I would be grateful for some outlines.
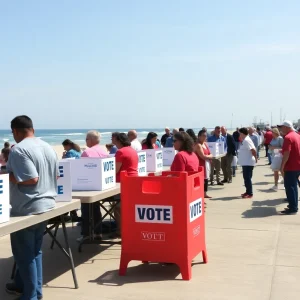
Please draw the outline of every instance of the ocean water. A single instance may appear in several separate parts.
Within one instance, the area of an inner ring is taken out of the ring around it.
[[[80,145],[85,145],[85,140],[87,129],[36,129],[35,132],[35,136],[38,137],[52,145],[60,145],[65,139],[69,139],[76,143]],[[111,136],[112,132],[128,132],[128,129],[122,129],[97,129],[101,134],[101,144],[106,144],[111,142]],[[147,135],[150,131],[156,132],[160,139],[164,132],[164,128],[151,128],[147,129],[136,129],[138,135],[138,139],[141,140],[145,139]],[[8,141],[12,144],[16,143],[15,142],[12,135],[11,130],[0,130],[0,149],[4,142]],[[196,134],[201,129],[194,129]]]

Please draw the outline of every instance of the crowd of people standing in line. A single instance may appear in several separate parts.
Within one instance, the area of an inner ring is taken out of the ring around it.
[[[205,178],[205,197],[210,198],[207,194],[209,179],[211,184],[215,184],[214,175],[216,175],[216,185],[230,184],[234,175],[232,164],[236,155],[242,168],[246,191],[241,197],[246,198],[253,198],[252,179],[253,170],[257,161],[261,143],[267,148],[266,153],[268,163],[272,164],[273,155],[281,149],[282,160],[278,169],[274,171],[275,187],[278,182],[279,171],[283,175],[288,204],[282,214],[295,214],[298,210],[298,179],[300,175],[300,136],[294,131],[292,123],[285,120],[278,128],[268,129],[264,132],[250,128],[240,128],[232,135],[228,133],[225,127],[216,126],[210,135],[204,127],[197,136],[192,129],[186,131],[182,128],[173,130],[173,135],[168,127],[160,143],[156,133],[150,132],[145,140],[140,143],[135,130],[130,130],[128,134],[116,132],[112,134],[112,144],[107,146],[111,153],[115,153],[116,167],[116,181],[121,182],[120,171],[127,171],[129,176],[138,176],[138,158],[137,151],[144,149],[156,149],[160,147],[173,147],[178,151],[171,166],[171,171],[198,171],[200,166],[204,166]],[[18,116],[11,121],[11,127],[16,144],[13,148],[6,147],[9,151],[9,156],[2,155],[6,170],[9,174],[11,191],[10,198],[12,215],[23,216],[44,213],[54,208],[57,189],[58,163],[57,155],[51,146],[40,139],[35,137],[32,120],[27,116]],[[6,285],[6,290],[10,293],[21,294],[24,299],[42,299],[42,254],[41,249],[44,232],[47,224],[43,222],[11,234],[11,244],[13,253],[17,266],[17,271],[14,282]],[[86,149],[82,152],[80,147],[69,140],[63,141],[64,151],[63,158],[98,157],[107,157],[108,153],[100,146],[101,136],[98,131],[89,131],[86,136]],[[225,156],[220,159],[211,155],[207,142],[223,142],[225,146]],[[88,236],[88,228],[89,212],[83,203],[82,208],[82,229],[80,241]],[[100,225],[94,228],[96,237],[101,238],[101,215],[100,207],[95,204],[93,210],[95,223]],[[119,205],[115,210],[115,214],[118,230],[117,235],[121,234],[120,225],[121,209]],[[224,179],[219,177],[222,168]],[[255,137],[261,136],[258,143]],[[118,194],[117,199],[121,200]]]

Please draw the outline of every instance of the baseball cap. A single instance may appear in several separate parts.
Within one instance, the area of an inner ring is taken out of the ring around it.
[[[293,123],[290,121],[286,120],[285,119],[281,125],[278,125],[278,127],[282,127],[283,126],[294,129],[293,127]]]

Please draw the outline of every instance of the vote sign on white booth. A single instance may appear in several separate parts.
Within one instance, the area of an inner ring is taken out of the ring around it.
[[[116,186],[115,165],[115,157],[109,157],[107,158],[82,158],[71,161],[72,185],[72,190],[95,190],[100,191],[112,188]]]
[[[145,151],[142,151],[138,152],[138,175],[141,176],[147,176],[147,164],[146,153]]]
[[[217,156],[225,153],[225,149],[224,149],[225,147],[224,142],[209,142],[207,143],[210,151],[214,158],[215,157]]]
[[[4,174],[0,175],[0,223],[8,222],[10,218],[10,201],[9,182],[9,174]]]
[[[163,153],[163,166],[171,166],[173,162],[175,155],[179,152],[173,148],[164,148],[162,149]]]
[[[71,162],[66,160],[59,162],[59,177],[57,181],[57,186],[58,186],[56,202],[71,202],[72,198],[72,188],[71,167]]]
[[[146,154],[147,162],[147,172],[162,172],[163,170],[163,155],[162,150],[150,149],[149,150],[145,150]]]

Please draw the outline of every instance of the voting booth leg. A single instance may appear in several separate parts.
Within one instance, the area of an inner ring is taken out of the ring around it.
[[[71,266],[72,274],[74,282],[75,288],[76,289],[78,289],[79,288],[77,279],[75,269],[72,253],[71,249],[69,245],[67,231],[66,229],[64,216],[62,214],[61,219],[62,225],[64,237],[66,245],[67,251],[68,253]]]
[[[125,276],[126,274],[127,269],[128,265],[131,260],[130,258],[123,254],[121,254],[120,264],[119,269],[119,275],[121,276]]]
[[[180,268],[180,272],[182,276],[182,279],[185,280],[190,280],[192,275],[192,272],[191,267],[192,261],[183,261],[183,262],[178,264],[179,268]]]
[[[208,261],[207,257],[207,253],[206,249],[202,251],[203,262],[206,264]]]

